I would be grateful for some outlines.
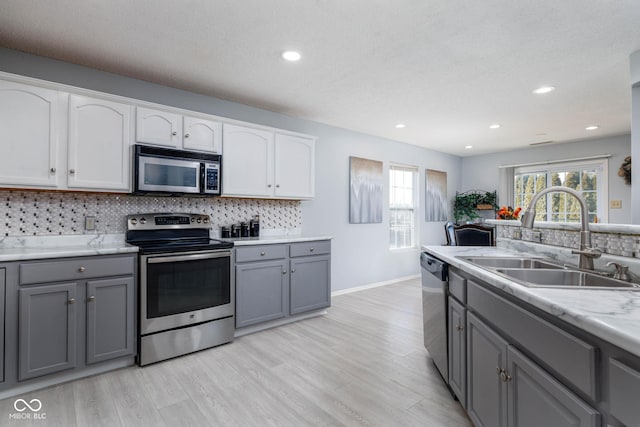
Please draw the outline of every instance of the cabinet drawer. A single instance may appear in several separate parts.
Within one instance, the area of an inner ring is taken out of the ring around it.
[[[454,272],[449,269],[449,294],[453,296],[457,299],[465,305],[467,301],[466,294],[466,279]]]
[[[302,242],[298,243],[294,243],[290,245],[290,256],[294,257],[325,254],[329,254],[331,250],[331,244],[329,240],[322,240],[324,241]]]
[[[565,379],[591,398],[597,400],[596,362],[597,348],[575,337],[546,321],[506,300],[477,284],[471,280],[467,280],[467,287],[468,306],[481,315],[497,328],[507,334],[514,343],[519,343],[520,348],[536,356],[542,364],[546,365],[559,376]]]
[[[19,272],[19,281],[20,285],[26,285],[38,283],[63,281],[72,280],[79,280],[88,278],[123,275],[132,275],[134,272],[134,260],[133,256],[128,256],[124,257],[102,257],[81,258],[66,260],[25,263],[20,265]]]
[[[245,262],[278,259],[286,258],[287,256],[288,245],[280,245],[277,244],[273,245],[263,245],[240,247],[236,247],[236,263]]]
[[[610,394],[609,398],[611,413],[617,419],[627,425],[637,425],[638,420],[640,420],[640,409],[637,398],[640,394],[640,372],[614,359],[609,359],[609,386]]]

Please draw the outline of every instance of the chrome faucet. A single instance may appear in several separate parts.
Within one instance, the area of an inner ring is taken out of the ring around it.
[[[581,210],[581,218],[582,228],[580,236],[580,246],[579,250],[572,250],[572,254],[580,254],[579,265],[580,268],[594,270],[593,259],[601,256],[602,252],[592,246],[588,220],[588,210],[585,200],[579,192],[570,188],[562,186],[553,186],[546,188],[535,194],[529,206],[525,211],[522,217],[522,226],[528,228],[533,228],[536,212],[536,204],[541,197],[546,194],[552,192],[564,192],[574,196],[579,201]]]

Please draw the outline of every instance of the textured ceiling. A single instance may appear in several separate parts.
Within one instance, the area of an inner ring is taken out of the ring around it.
[[[513,149],[548,140],[559,142],[630,133],[630,94],[629,55],[640,48],[640,1],[636,0],[431,0],[226,0],[155,1],[151,0],[0,0],[0,45],[238,102],[290,115],[464,156]],[[286,49],[297,49],[304,55],[299,63],[285,63],[280,55]],[[558,89],[546,95],[533,95],[531,91],[541,85],[553,85]],[[590,124],[602,126],[594,132],[584,130]],[[490,131],[489,124],[500,123],[502,128]],[[400,122],[407,124],[403,130],[393,126]]]

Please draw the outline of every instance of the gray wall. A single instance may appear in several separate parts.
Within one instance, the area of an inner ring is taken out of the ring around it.
[[[631,154],[631,140],[630,135],[623,135],[614,137],[576,142],[547,145],[526,149],[462,158],[461,186],[462,190],[475,189],[494,190],[498,188],[499,179],[498,168],[503,165],[523,164],[541,162],[552,160],[572,159],[607,154],[613,155],[609,160],[609,200],[622,200],[622,209],[609,209],[609,223],[631,223],[631,186],[625,184],[623,179],[617,175],[618,169],[625,157]]]
[[[388,215],[386,211],[381,224],[354,225],[348,224],[349,178],[349,155],[384,161],[385,174],[390,162],[419,166],[420,210],[418,215],[421,244],[439,244],[444,242],[443,223],[424,223],[424,168],[430,168],[448,172],[448,192],[451,199],[459,187],[461,158],[406,144],[341,129],[207,96],[201,95],[72,64],[0,48],[0,70],[8,72],[172,106],[314,135],[318,137],[316,149],[316,199],[302,203],[304,233],[312,235],[333,235],[332,285],[333,291],[419,274],[418,250],[403,251],[392,253],[388,250]],[[384,192],[388,202],[388,187]]]

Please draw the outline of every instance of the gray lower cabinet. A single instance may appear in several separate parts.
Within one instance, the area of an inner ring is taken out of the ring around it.
[[[466,361],[466,308],[452,297],[449,297],[448,323],[449,327],[448,331],[449,385],[464,408],[467,408],[466,393],[466,385],[467,381],[466,374],[467,370]]]
[[[96,280],[87,281],[86,330],[86,364],[91,364],[133,354],[134,350],[134,281],[131,277]]]
[[[18,297],[17,380],[22,381],[73,368],[79,368],[101,362],[135,354],[135,255],[122,256],[100,256],[25,262],[18,264],[15,288]],[[113,277],[103,277],[107,273],[111,273]]]
[[[236,327],[243,327],[287,316],[288,295],[287,291],[289,278],[288,271],[288,260],[281,260],[236,264]]]
[[[290,264],[290,314],[296,314],[316,309],[327,307],[330,305],[330,290],[328,284],[330,280],[330,255],[321,255],[319,256],[310,256],[291,259]]]
[[[330,240],[321,240],[284,244],[273,244],[240,246],[235,249],[236,328],[241,328],[324,308],[330,306],[331,244]]]
[[[77,342],[76,325],[76,295],[77,283],[61,283],[63,284],[37,286],[19,290],[19,380],[24,380],[76,367],[76,346]]]
[[[537,427],[542,426],[595,427],[600,425],[600,414],[538,365],[532,361],[480,320],[472,313],[467,313],[468,355],[468,414],[477,427]]]

